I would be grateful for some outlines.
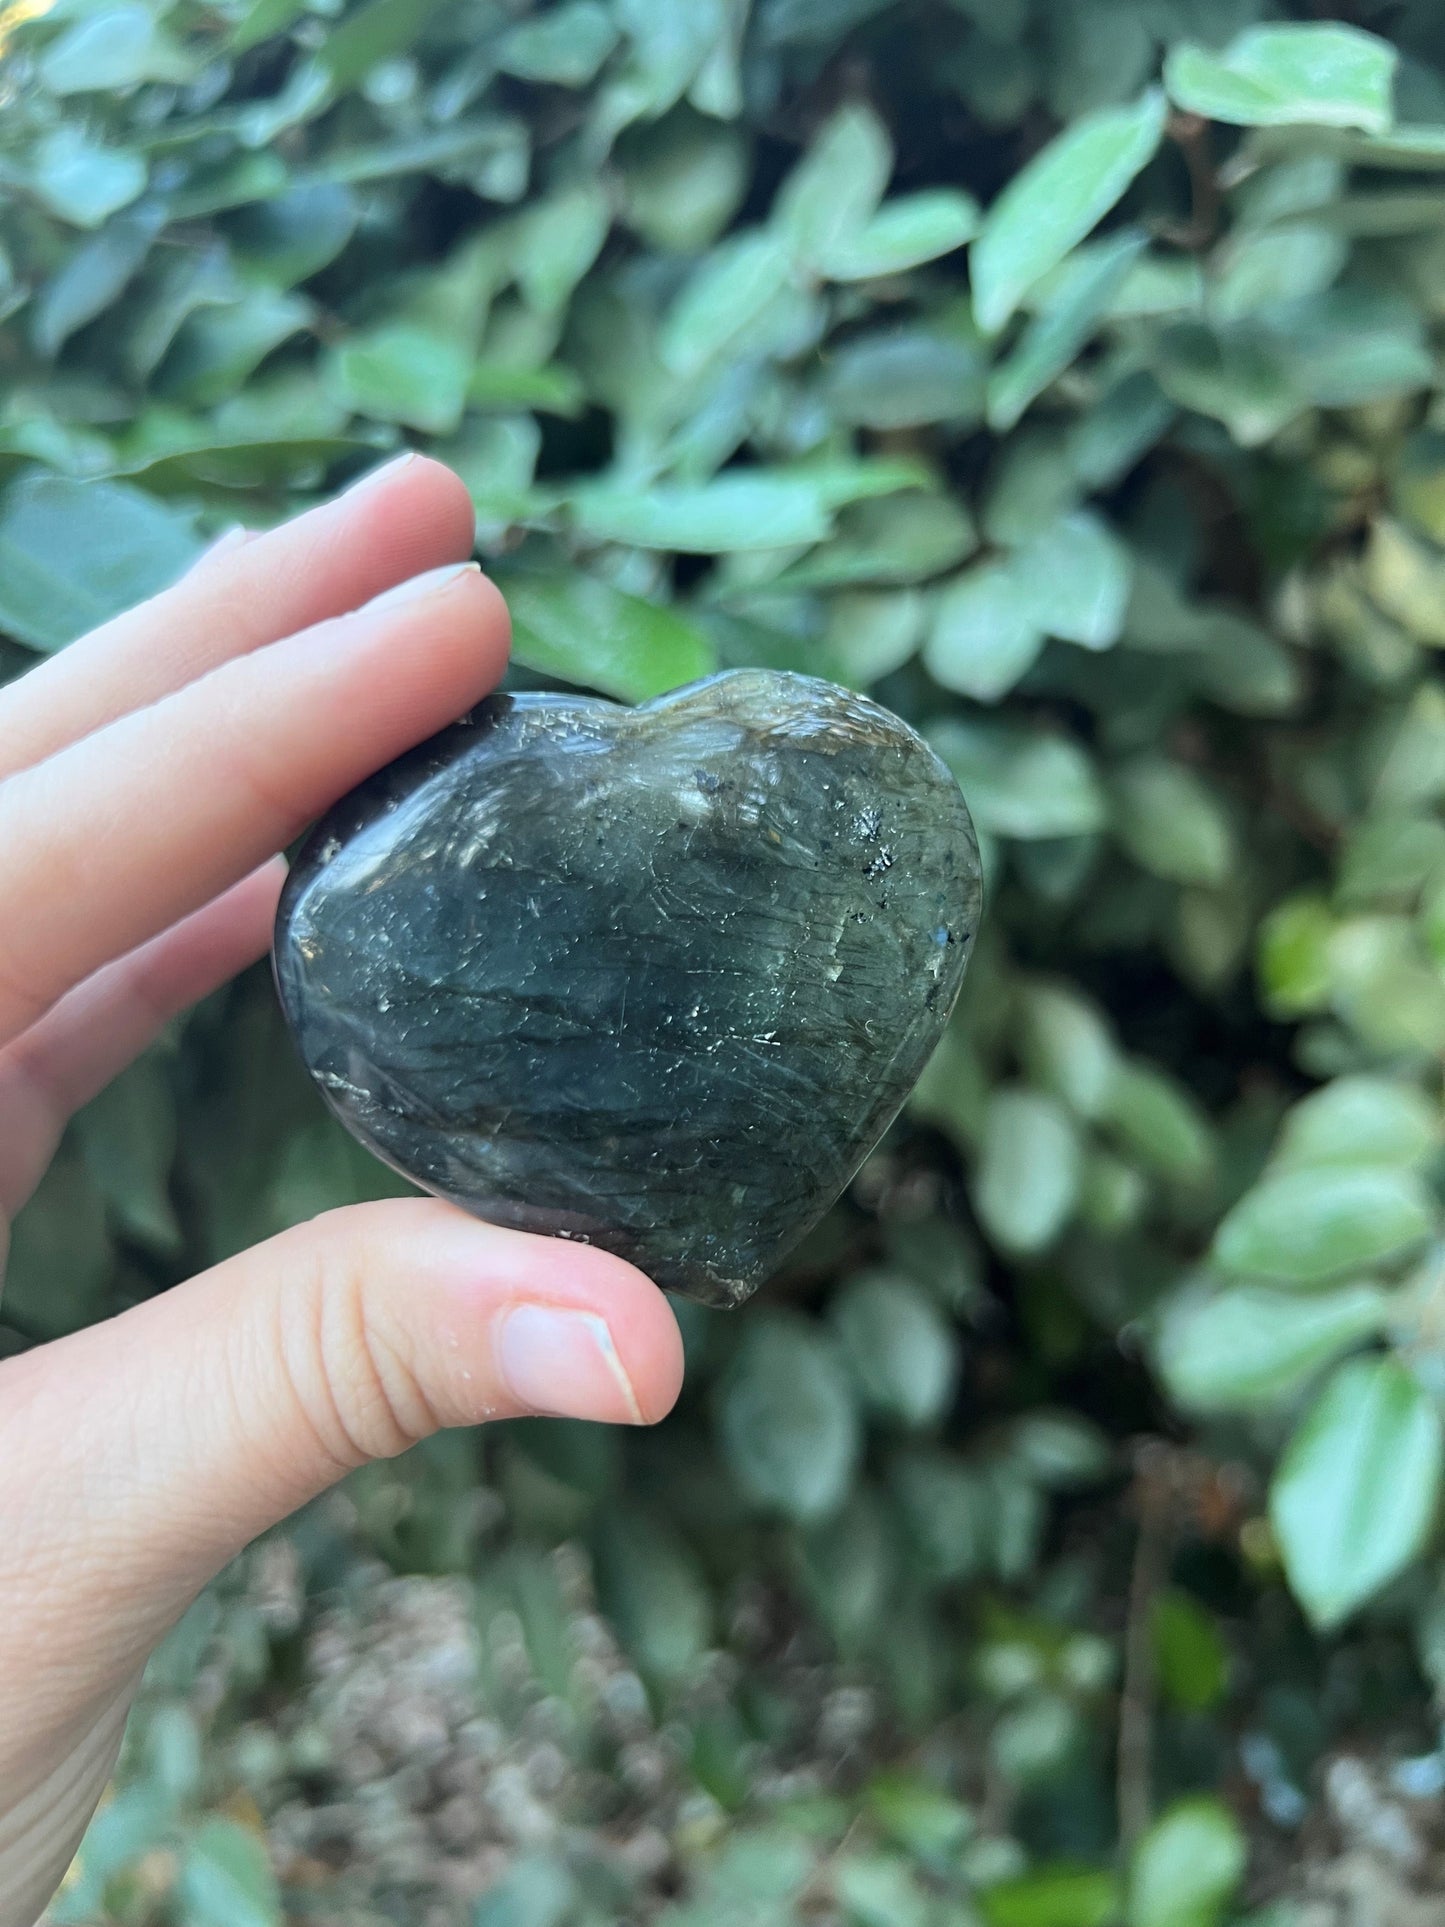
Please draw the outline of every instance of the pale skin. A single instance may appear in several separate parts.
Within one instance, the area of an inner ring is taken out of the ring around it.
[[[330,1212],[100,1326],[0,1363],[0,1927],[31,1927],[62,1877],[115,1761],[127,1709],[149,1652],[198,1591],[248,1542],[363,1461],[393,1455],[440,1428],[538,1412],[638,1424],[664,1416],[681,1387],[680,1336],[665,1297],[635,1269],[595,1249],[494,1229],[420,1196]],[[278,530],[224,542],[177,584],[0,691],[0,1242],[51,1158],[67,1117],[122,1069],[168,1020],[264,953],[284,868],[276,853],[336,797],[381,764],[465,711],[496,683],[507,657],[508,623],[499,593],[471,566],[472,508],[463,484],[440,464],[414,456]]]

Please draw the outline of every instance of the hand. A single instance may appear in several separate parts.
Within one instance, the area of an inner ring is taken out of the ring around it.
[[[395,1454],[440,1427],[540,1411],[636,1424],[661,1417],[680,1387],[680,1337],[663,1295],[624,1262],[587,1247],[502,1231],[420,1196],[329,1213],[97,1327],[0,1365],[0,1927],[30,1927],[62,1877],[114,1763],[129,1702],[150,1649],[196,1593],[247,1541],[365,1460]],[[349,785],[473,705],[495,683],[507,656],[507,620],[498,592],[469,564],[473,514],[464,486],[438,463],[408,457],[280,530],[218,545],[177,585],[0,691],[0,1259],[10,1218],[35,1186],[69,1114],[114,1076],[168,1018],[265,952],[283,867],[273,854]]]

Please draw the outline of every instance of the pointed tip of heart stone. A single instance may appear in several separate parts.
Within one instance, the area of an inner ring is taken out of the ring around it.
[[[495,1223],[598,1244],[629,1259],[663,1285],[723,1306],[744,1300],[837,1197],[901,1106],[944,1027],[960,986],[982,903],[978,851],[967,809],[953,776],[910,728],[868,698],[809,677],[745,669],[716,676],[632,709],[572,694],[500,696],[363,784],[317,825],[294,866],[278,915],[274,961],[281,1001],[307,1066],[334,1111],[364,1144],[420,1185]]]

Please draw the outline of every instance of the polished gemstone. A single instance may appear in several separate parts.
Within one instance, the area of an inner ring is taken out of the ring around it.
[[[943,1029],[963,976],[981,905],[979,853],[957,782],[916,734],[869,699],[808,677],[747,669],[716,676],[634,709],[572,694],[502,695],[367,781],[315,828],[295,864],[279,913],[274,960],[281,999],[307,1065],[335,1113],[369,1148],[420,1185],[493,1222],[595,1243],[632,1260],[663,1285],[723,1306],[741,1302],[836,1198],[900,1107]]]

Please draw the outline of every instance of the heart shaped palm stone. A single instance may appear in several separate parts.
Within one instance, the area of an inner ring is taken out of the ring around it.
[[[360,786],[311,832],[282,897],[274,952],[280,997],[306,1063],[333,1110],[364,1144],[416,1183],[491,1221],[596,1243],[634,1261],[660,1283],[718,1305],[740,1303],[839,1194],[901,1105],[943,1028],[959,989],[981,905],[979,858],[967,807],[951,774],[912,730],[868,699],[808,677],[753,670],[724,673],[634,709],[571,694],[501,695]]]

